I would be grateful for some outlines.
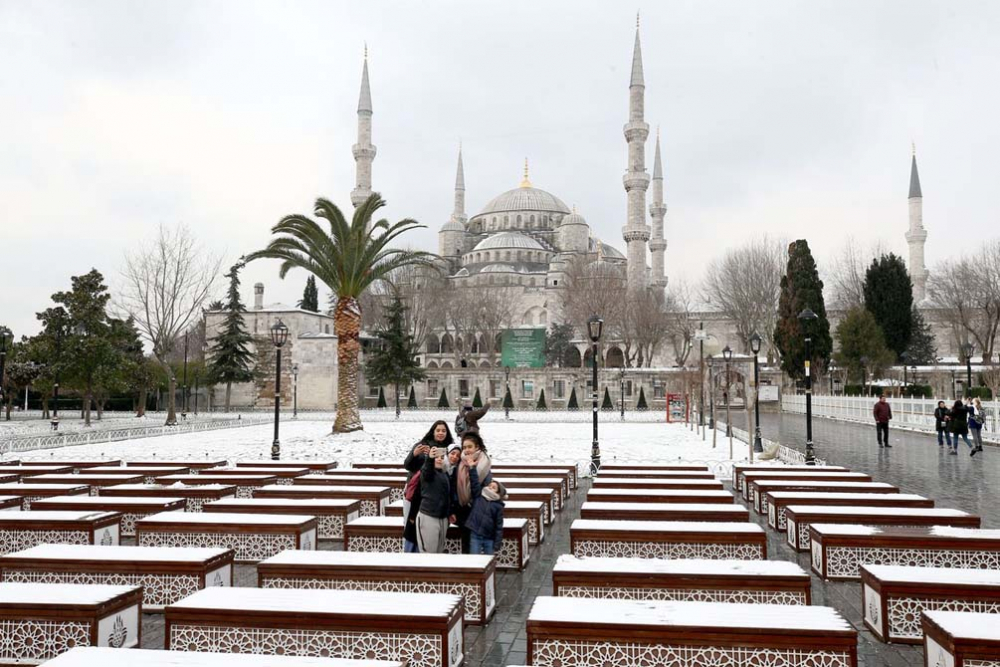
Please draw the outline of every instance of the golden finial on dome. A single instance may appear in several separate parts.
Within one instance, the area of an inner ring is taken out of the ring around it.
[[[528,159],[526,156],[524,164],[524,172],[523,179],[520,184],[520,188],[528,188],[533,187],[529,179]]]

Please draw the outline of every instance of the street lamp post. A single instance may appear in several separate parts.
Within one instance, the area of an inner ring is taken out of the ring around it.
[[[953,397],[957,398],[957,386],[955,372],[954,370],[951,370],[951,374],[952,394]]]
[[[196,369],[194,372],[194,414],[197,418],[198,412],[199,383],[199,370]]]
[[[753,354],[754,370],[754,414],[755,428],[753,448],[753,453],[762,453],[763,451],[760,427],[759,394],[759,363],[758,356],[761,349],[762,341],[761,337],[755,332],[750,339],[750,347]]]
[[[510,394],[509,380],[510,376],[510,366],[508,365],[504,367],[505,373],[505,394],[503,399],[505,411],[505,420],[509,420],[509,411],[510,407],[507,398]]]
[[[806,465],[815,465],[814,445],[812,435],[812,386],[811,363],[811,323],[819,318],[810,308],[805,308],[798,316],[805,334],[805,369],[806,417]]]
[[[625,370],[624,366],[620,368],[620,382],[621,412],[621,420],[624,421],[625,415]]]
[[[870,396],[870,392],[867,387],[867,369],[870,359],[866,356],[862,356],[860,360],[862,367],[862,391],[865,395]]]
[[[183,368],[182,391],[182,420],[186,420],[188,403],[187,378],[188,352],[188,334],[185,332],[184,341],[184,355]]]
[[[281,365],[281,356],[282,348],[286,342],[288,337],[288,328],[279,318],[275,324],[270,328],[271,340],[276,350],[275,400],[274,411],[274,438],[271,450],[271,459],[275,461],[280,459],[279,421],[280,409]]]
[[[962,345],[962,351],[966,361],[966,371],[967,369],[966,385],[964,393],[967,398],[970,394],[973,386],[972,380],[971,359],[974,349],[972,342],[967,342]]]
[[[725,361],[725,381],[724,396],[726,411],[726,435],[728,436],[730,445],[730,459],[733,459],[733,433],[731,423],[731,418],[729,394],[730,384],[730,363],[733,353],[731,348],[727,345],[723,350],[723,357]]]
[[[292,368],[293,376],[293,419],[297,419],[297,385],[298,365],[294,363]],[[396,403],[397,413],[397,419],[399,415],[398,412],[399,408],[398,403],[398,390],[397,392],[397,399]]]
[[[904,380],[903,387],[903,391],[905,391],[909,383],[908,376],[908,369],[907,362],[909,358],[909,354],[907,352],[903,352],[900,356],[901,361],[903,362]]]
[[[713,432],[713,450],[717,444],[717,431],[715,425],[714,413],[715,405],[715,393],[714,356],[709,358],[709,405],[710,409],[708,426]]]
[[[829,390],[830,396],[834,396],[834,375],[837,369],[835,365],[831,362],[828,370],[829,384]]]
[[[4,391],[4,387],[6,359],[8,349],[8,345],[13,343],[13,336],[9,329],[5,327],[0,327],[0,404],[5,398]],[[7,418],[9,421],[9,414]]]
[[[695,333],[695,338],[699,343],[699,415],[699,426],[702,430],[703,442],[706,437],[704,413],[705,404],[704,377],[705,379],[704,356],[704,343],[707,338],[707,335],[704,329],[704,323],[700,322],[699,328]]]
[[[593,436],[591,458],[591,470],[594,475],[599,471],[601,459],[598,435],[598,343],[600,339],[603,327],[603,319],[594,313],[587,321],[588,333],[592,343],[592,400]]]

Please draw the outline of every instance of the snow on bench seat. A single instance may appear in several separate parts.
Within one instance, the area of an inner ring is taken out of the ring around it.
[[[582,504],[580,517],[585,519],[629,520],[680,521],[726,521],[730,522],[749,521],[749,510],[738,505],[679,503],[624,503],[587,501]]]
[[[801,551],[809,551],[809,526],[814,523],[836,523],[874,525],[903,526],[911,525],[916,526],[958,526],[978,529],[981,525],[980,517],[959,510],[943,508],[867,507],[811,505],[788,505],[786,509],[786,541],[794,549]]]
[[[235,496],[238,488],[232,484],[221,484],[189,485],[178,483],[168,485],[159,484],[155,485],[135,484],[121,485],[101,488],[99,497],[108,498],[125,498],[129,497],[140,498],[184,498],[186,505],[184,509],[188,512],[201,512],[203,504],[207,502]]]
[[[262,514],[294,514],[315,516],[317,520],[319,539],[343,539],[343,528],[345,524],[360,517],[360,499],[285,498],[272,498],[256,497],[254,498],[232,498],[214,501],[203,506],[203,512],[257,513]]]
[[[267,515],[232,513],[190,513],[170,512],[150,516],[138,521],[136,525],[136,541],[139,546],[219,548],[235,550],[235,560],[242,562],[253,562],[265,559],[285,549],[311,550],[316,548],[317,536],[317,518],[307,515]]]
[[[141,467],[152,466],[173,466],[186,467],[193,471],[197,471],[226,466],[228,462],[226,460],[212,459],[178,460],[164,459],[166,460],[158,460],[154,457],[153,459],[130,461],[125,462],[125,467],[137,466]]]
[[[554,521],[557,494],[556,489],[540,487],[517,487],[517,488],[507,488],[508,499],[515,501],[520,501],[543,502],[544,522],[548,526]]]
[[[617,667],[645,667],[649,665],[776,665],[853,667],[856,663],[857,633],[835,609],[819,606],[593,599],[537,597],[527,619],[528,663],[535,667],[558,667],[568,665],[613,665]]]
[[[141,589],[133,586],[91,585],[68,586],[59,584],[25,583],[0,583],[0,626],[2,630],[0,645],[0,664],[38,665],[77,646],[92,645],[119,648],[138,646],[141,640]]]
[[[381,486],[390,488],[389,502],[403,498],[407,479],[406,474],[390,475],[375,475],[371,476],[350,474],[350,470],[340,473],[319,474],[315,473],[302,477],[298,477],[293,480],[293,485],[323,485],[346,486]]]
[[[358,552],[401,552],[403,548],[403,535],[404,521],[403,517],[362,517],[347,524],[345,529],[344,550]],[[527,519],[504,518],[503,539],[496,552],[497,569],[521,570],[526,567],[530,557],[528,538]],[[461,554],[461,533],[459,527],[451,524],[448,529],[445,544],[445,554]]]
[[[517,470],[521,469],[538,471],[551,470],[557,470],[565,473],[569,475],[571,489],[578,489],[578,472],[576,463],[569,461],[544,461],[540,462],[536,461],[505,461],[501,463],[494,462],[492,468],[493,471],[512,470]]]
[[[240,468],[305,468],[311,471],[318,472],[326,472],[338,468],[338,462],[334,460],[286,460],[280,461],[263,460],[259,461],[239,461],[235,462],[235,467]]]
[[[464,659],[463,632],[463,600],[458,595],[266,588],[208,588],[166,608],[165,636],[167,649],[203,651],[238,651],[247,653],[319,656],[334,658],[370,658],[401,661],[412,667],[460,667]]]
[[[144,517],[162,512],[184,511],[187,503],[183,498],[173,497],[156,497],[144,498],[77,495],[78,496],[63,496],[34,500],[31,510],[70,511],[95,511],[116,512],[121,514],[120,527],[122,537],[135,537],[135,522]]]
[[[360,517],[384,515],[384,509],[389,503],[391,488],[380,484],[369,486],[317,485],[308,484],[287,486],[274,484],[262,487],[254,491],[253,498],[326,499],[351,499],[360,501]]]
[[[720,490],[724,488],[722,482],[715,479],[677,479],[656,477],[640,478],[619,478],[598,476],[593,479],[592,489],[616,488],[621,489],[660,490]]]
[[[493,476],[520,478],[542,478],[546,479],[555,478],[561,480],[563,491],[562,495],[564,500],[573,490],[572,481],[568,470],[558,469],[524,468],[508,466],[492,466],[491,471]]]
[[[602,468],[598,474],[598,478],[636,478],[640,479],[649,478],[672,479],[707,479],[712,480],[716,479],[715,474],[706,470],[696,470],[692,471],[684,470],[679,471],[663,470],[641,469],[625,469],[609,470]]]
[[[0,569],[4,581],[27,583],[58,584],[113,584],[143,587],[143,611],[157,611],[207,586],[232,586],[234,551],[214,548],[173,548],[45,544],[0,557]]]
[[[96,544],[111,546],[119,544],[121,514],[114,512],[86,511],[31,511],[29,512],[0,512],[0,555],[23,550],[41,544]]]
[[[672,560],[629,558],[579,558],[569,555],[561,555],[553,569],[553,594],[557,596],[618,599],[700,601],[711,602],[810,605],[810,575],[796,564],[784,561],[716,560],[682,559]]]
[[[144,483],[145,478],[142,474],[126,475],[91,473],[88,469],[80,474],[48,474],[36,476],[31,478],[32,483],[77,486],[86,484],[89,488],[89,494],[97,497],[101,488],[125,484]]]
[[[35,477],[40,475],[51,474],[73,474],[75,469],[73,465],[54,465],[46,463],[42,465],[0,465],[0,475],[5,476],[15,475],[19,478]]]
[[[784,533],[786,529],[785,509],[789,504],[810,505],[888,507],[934,507],[934,500],[915,494],[889,493],[847,493],[812,491],[770,491],[763,495],[767,506],[768,524],[771,528]]]
[[[766,532],[759,526],[751,523],[656,521],[618,521],[579,519],[573,522],[570,529],[571,554],[582,557],[679,558],[763,560],[767,558]]]
[[[747,481],[747,486],[754,488],[752,505],[758,514],[766,516],[768,512],[766,497],[770,491],[800,491],[862,493],[898,493],[899,489],[894,485],[881,482],[813,480],[770,480]]]
[[[625,463],[602,463],[599,473],[604,471],[627,470],[660,471],[708,471],[708,464],[667,464]]]
[[[42,459],[24,460],[23,458],[18,464],[23,467],[37,467],[41,466],[54,467],[69,467],[76,471],[98,467],[111,466],[121,466],[121,459],[91,459],[87,460],[63,459]],[[2,465],[12,465],[18,462],[6,461]]]
[[[1000,662],[1000,625],[995,614],[983,613],[933,610],[923,612],[921,621],[924,635],[924,651],[927,665],[946,667],[996,667]]]
[[[792,471],[780,470],[769,471],[755,470],[743,472],[743,484],[741,492],[744,500],[748,502],[754,502],[756,492],[754,482],[766,480],[780,480],[795,481],[806,480],[827,481],[872,482],[870,475],[863,473],[845,471],[803,470]]]
[[[0,498],[0,511],[21,511],[24,500],[21,496],[7,495],[2,495]]]
[[[1000,570],[1000,530],[939,526],[884,526],[813,523],[810,532],[812,570],[822,578],[832,580],[856,580],[860,578],[859,568],[861,564],[940,567]]]
[[[528,520],[529,545],[535,546],[544,541],[545,532],[544,509],[544,503],[539,501],[513,500],[508,499],[504,505],[504,518],[522,518]],[[403,517],[404,500],[397,500],[387,506],[385,515],[393,517]]]
[[[236,497],[247,498],[252,497],[255,490],[265,486],[278,483],[279,479],[274,475],[260,474],[247,472],[239,474],[216,475],[213,469],[196,474],[182,475],[172,475],[159,478],[159,482],[166,485],[178,483],[188,485],[210,485],[219,484],[236,486]]]
[[[766,472],[773,471],[812,471],[841,472],[847,472],[851,471],[847,467],[829,465],[821,466],[793,465],[786,465],[778,461],[771,463],[759,463],[737,464],[733,464],[733,488],[742,494],[744,482],[743,474],[752,471],[762,471]]]
[[[861,566],[862,602],[865,624],[883,641],[910,643],[922,643],[921,612],[933,610],[982,612],[996,614],[993,621],[1000,627],[1000,572],[992,570],[893,566],[867,564]]]
[[[10,484],[0,484],[0,495],[7,496],[15,496],[21,498],[23,510],[30,510],[33,502],[39,499],[67,495],[89,495],[90,487],[86,485],[70,486],[58,484],[14,483]]]
[[[518,477],[501,472],[493,472],[493,479],[502,482],[507,489],[527,488],[532,489],[539,488],[548,489],[553,492],[553,509],[557,512],[561,512],[568,493],[569,486],[567,478],[541,477]]]
[[[458,595],[464,598],[465,622],[472,624],[485,624],[495,611],[495,574],[496,560],[493,556],[473,555],[317,551],[309,552],[285,551],[256,565],[259,588],[297,588],[432,593],[444,593]]]
[[[140,483],[149,484],[156,484],[158,478],[169,475],[186,474],[190,473],[190,468],[179,466],[141,466],[131,467],[110,466],[87,469],[84,474],[115,475],[133,477],[139,475],[143,477]]]
[[[261,655],[137,649],[124,650],[100,647],[77,647],[46,663],[46,667],[404,667],[403,662],[396,661],[356,660],[297,656]]]
[[[16,474],[2,474],[0,477],[0,485],[16,484],[23,478]]]
[[[233,468],[215,468],[205,473],[221,477],[244,477],[248,474],[259,475],[271,475],[277,478],[277,484],[292,484],[294,479],[315,472],[305,467],[237,467]]]
[[[731,492],[723,490],[683,490],[592,488],[587,491],[587,501],[606,502],[647,503],[690,503],[735,504],[735,499]]]

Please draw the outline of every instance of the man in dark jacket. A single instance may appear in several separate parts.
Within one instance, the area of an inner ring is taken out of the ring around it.
[[[889,422],[892,418],[892,414],[890,405],[886,401],[884,394],[874,406],[873,415],[876,423],[877,437],[879,447],[891,448],[889,441]]]
[[[484,416],[489,410],[489,405],[479,409],[474,409],[472,405],[466,404],[461,407],[455,423],[457,436],[461,437],[468,433],[479,433],[478,420]]]
[[[950,450],[951,447],[951,439],[948,422],[950,420],[949,411],[944,401],[938,401],[937,407],[934,413],[937,436],[939,447],[944,445],[946,441]]]

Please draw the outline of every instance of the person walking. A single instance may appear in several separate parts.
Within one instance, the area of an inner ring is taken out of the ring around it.
[[[891,407],[886,400],[885,396],[881,395],[873,410],[873,414],[876,424],[877,438],[879,447],[891,448],[889,441],[889,422],[892,418],[892,414]]]
[[[420,470],[421,503],[416,522],[416,534],[419,551],[423,553],[443,553],[448,529],[451,504],[451,487],[445,448],[431,447]]]
[[[411,553],[418,552],[416,529],[416,523],[422,497],[419,474],[432,446],[439,447],[453,446],[453,439],[448,424],[443,419],[434,422],[425,436],[415,444],[404,461],[403,467],[407,472],[407,483],[404,493],[403,505],[404,527],[404,552]]]
[[[973,437],[974,447],[970,453],[971,456],[975,456],[975,454],[983,451],[982,437],[981,433],[985,423],[985,416],[980,398],[977,397],[972,400],[972,404],[968,406],[969,412],[969,427]]]
[[[500,548],[502,544],[504,504],[507,494],[505,487],[498,480],[491,480],[485,487],[479,483],[477,468],[471,456],[468,462],[474,498],[471,511],[466,524],[470,532],[470,553],[476,555],[494,555]]]
[[[950,419],[949,424],[952,436],[952,448],[949,454],[957,455],[958,440],[960,435],[971,451],[973,447],[968,438],[968,421],[969,411],[965,404],[960,399],[955,401],[949,414]]]
[[[940,448],[947,442],[948,449],[950,450],[952,445],[951,440],[951,435],[949,429],[950,414],[945,402],[939,399],[937,407],[934,413],[938,444]]]
[[[467,433],[480,433],[478,422],[489,410],[489,405],[476,409],[470,404],[465,404],[460,409],[457,417],[455,423],[456,434],[461,438]]]

